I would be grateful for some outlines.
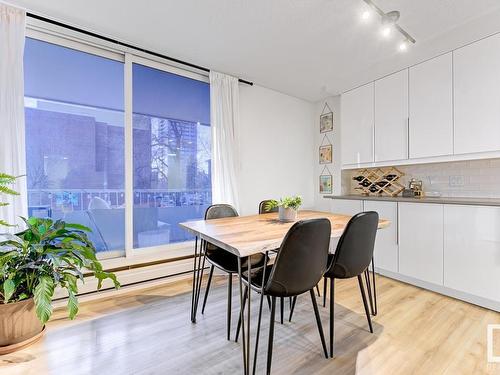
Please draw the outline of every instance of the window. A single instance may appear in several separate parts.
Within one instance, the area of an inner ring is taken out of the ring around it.
[[[27,172],[29,215],[48,217],[86,225],[92,229],[91,238],[99,252],[124,251],[124,245],[124,187],[124,63],[42,41],[27,38],[25,50],[25,104]]]
[[[211,140],[209,83],[170,72],[167,66],[142,58],[131,56],[132,82],[132,108],[124,107],[125,66],[123,54],[111,52],[75,42],[68,42],[36,34],[36,38],[27,38],[25,50],[25,99],[27,174],[29,215],[47,217],[83,224],[92,229],[91,237],[101,257],[113,257],[145,252],[144,248],[158,248],[165,258],[164,245],[192,240],[190,236],[178,226],[179,222],[203,217],[206,207],[211,204]],[[128,139],[125,117],[132,112],[132,141]],[[125,170],[132,170],[133,180],[127,187],[125,180]],[[124,154],[129,141],[133,146],[132,156]],[[126,222],[133,223],[133,233],[125,232]],[[131,211],[126,210],[126,198],[133,197],[130,203]]]
[[[205,210],[211,203],[211,185],[210,172],[211,152],[209,84],[139,64],[133,64],[133,169],[134,191],[134,248],[150,247],[189,240],[189,235],[178,226],[179,222],[203,217]]]

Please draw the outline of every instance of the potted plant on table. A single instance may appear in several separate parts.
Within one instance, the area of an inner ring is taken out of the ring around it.
[[[0,354],[5,354],[19,349],[29,344],[41,336],[45,324],[52,314],[52,301],[56,286],[67,290],[68,296],[67,305],[70,319],[74,318],[78,311],[78,281],[84,281],[84,271],[92,274],[98,281],[97,289],[101,289],[103,280],[110,278],[116,288],[120,286],[114,274],[103,270],[101,263],[97,260],[95,247],[86,235],[91,229],[78,224],[68,224],[63,221],[31,217],[24,220],[27,228],[15,235],[6,234],[0,242]],[[14,182],[15,177],[0,174],[0,193],[18,194],[5,186]],[[0,221],[3,226],[12,226],[4,221]]]
[[[264,210],[269,211],[277,207],[278,209],[279,220],[285,222],[296,221],[297,215],[298,210],[302,204],[302,198],[299,196],[290,197],[280,198],[280,200],[270,200],[266,205]]]

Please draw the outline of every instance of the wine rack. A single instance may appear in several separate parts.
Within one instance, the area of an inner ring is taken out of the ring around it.
[[[357,172],[352,179],[357,182],[358,186],[354,189],[360,190],[362,195],[385,195],[394,197],[400,194],[405,188],[399,181],[403,175],[405,174],[393,166],[388,168],[381,168],[365,169],[357,171]]]

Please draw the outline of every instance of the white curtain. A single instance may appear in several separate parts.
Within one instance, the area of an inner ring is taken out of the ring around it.
[[[239,165],[239,141],[238,137],[239,117],[239,86],[237,78],[217,72],[211,71],[210,76],[211,125],[212,131],[212,199],[213,203],[224,203],[233,205],[237,209],[239,209],[239,205],[237,179],[237,169]]]
[[[25,134],[24,111],[24,93],[23,60],[25,37],[25,11],[0,3],[0,172],[18,176],[25,175]],[[10,206],[0,207],[0,218],[11,224],[21,224],[20,216],[27,216],[27,191],[26,176],[19,178],[12,188],[21,194],[15,197],[1,196],[0,201],[10,203]],[[20,227],[11,229],[17,231]],[[0,231],[6,231],[3,227]]]

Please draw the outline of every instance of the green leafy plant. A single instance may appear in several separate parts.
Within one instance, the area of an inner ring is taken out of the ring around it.
[[[296,196],[292,197],[287,197],[281,198],[278,200],[271,200],[266,203],[265,207],[264,207],[266,211],[269,211],[277,207],[290,208],[295,209],[293,210],[298,210],[302,204],[302,200],[301,196]]]
[[[2,193],[8,195],[20,195],[16,191],[12,190],[9,186],[13,184],[16,180],[17,177],[13,176],[3,173],[0,172],[0,193]],[[0,219],[0,226],[10,227],[15,226],[8,223],[4,220]],[[9,205],[8,204],[8,203],[0,201],[0,207]]]
[[[11,303],[28,299],[33,297],[38,317],[43,325],[48,321],[52,313],[52,300],[56,286],[66,289],[68,293],[68,306],[69,316],[72,320],[78,314],[78,281],[84,281],[84,272],[91,273],[98,281],[97,290],[101,289],[103,280],[110,279],[117,289],[120,285],[114,274],[103,270],[101,263],[97,260],[95,247],[89,239],[86,232],[90,232],[90,228],[77,224],[68,224],[63,221],[31,217],[27,220],[23,218],[26,224],[27,229],[0,242],[0,303]]]

